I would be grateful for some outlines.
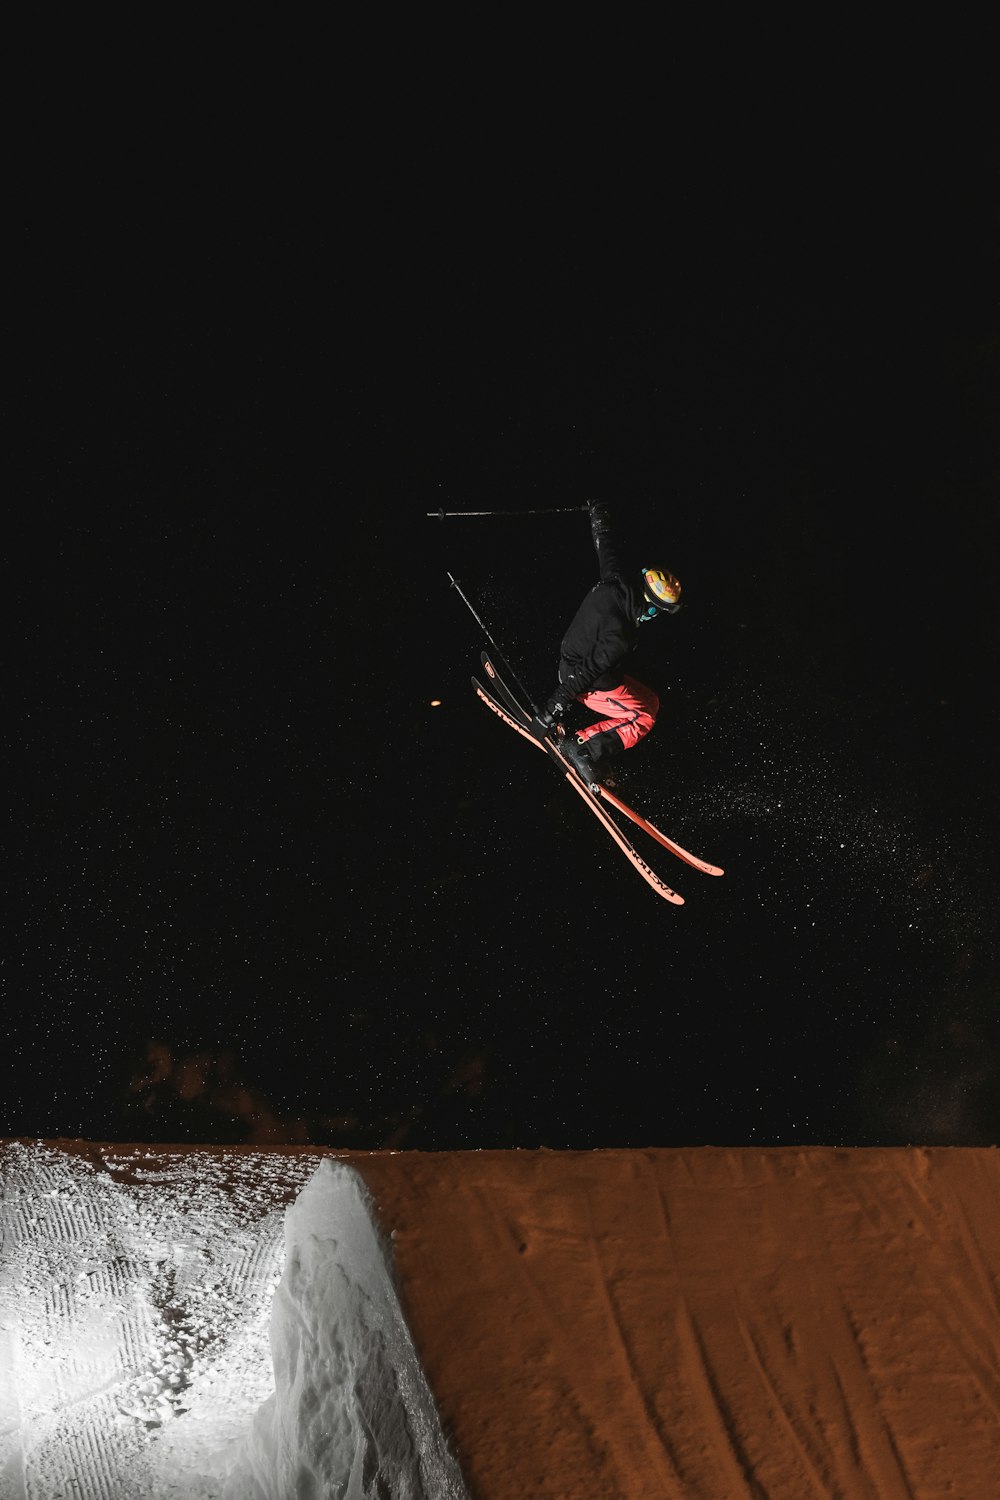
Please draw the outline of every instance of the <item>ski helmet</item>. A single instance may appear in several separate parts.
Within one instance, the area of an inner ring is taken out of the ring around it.
[[[681,607],[681,585],[675,576],[667,570],[643,567],[642,571],[644,599],[648,608],[639,616],[640,622],[653,619],[659,613],[675,614]]]

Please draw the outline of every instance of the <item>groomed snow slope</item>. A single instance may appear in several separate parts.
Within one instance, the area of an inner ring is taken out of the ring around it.
[[[410,1495],[439,1500],[458,1492],[416,1355],[470,1492],[484,1500],[996,1500],[1000,1458],[1000,1150],[783,1148],[571,1152],[359,1153],[343,1159],[365,1183],[318,1164],[335,1152],[0,1142],[0,1500],[117,1500],[121,1495],[196,1499],[263,1494],[285,1464],[282,1499]],[[281,1209],[300,1200],[288,1217],[287,1280],[272,1315],[272,1296],[285,1264]],[[395,1302],[386,1251],[369,1210],[390,1242],[406,1325]],[[270,1323],[280,1384],[273,1400]],[[379,1492],[375,1457],[388,1477]]]

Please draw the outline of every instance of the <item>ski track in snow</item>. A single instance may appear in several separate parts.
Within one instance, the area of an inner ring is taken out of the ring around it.
[[[12,1142],[0,1155],[0,1500],[138,1500],[141,1496],[209,1500],[221,1495],[228,1451],[245,1434],[256,1410],[274,1388],[268,1330],[273,1297],[283,1265],[283,1209],[315,1170],[319,1158],[244,1154],[165,1158],[134,1149],[107,1153],[101,1172],[82,1157]]]

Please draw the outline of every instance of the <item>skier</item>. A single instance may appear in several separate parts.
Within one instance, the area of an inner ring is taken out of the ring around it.
[[[558,741],[563,756],[590,785],[603,780],[602,762],[633,746],[653,728],[660,701],[652,689],[624,671],[636,642],[638,627],[664,614],[675,614],[680,608],[681,585],[666,569],[633,566],[622,550],[610,511],[601,502],[589,502],[590,525],[600,567],[600,581],[587,593],[562,640],[558,684],[537,721],[546,732],[557,726],[574,700],[600,716],[598,721]]]

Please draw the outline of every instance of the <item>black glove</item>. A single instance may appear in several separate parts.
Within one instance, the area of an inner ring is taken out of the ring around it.
[[[564,689],[559,689],[550,697],[538,718],[539,724],[546,730],[551,729],[558,719],[562,718],[573,699],[573,695],[567,694]]]
[[[592,531],[595,537],[604,534],[611,527],[611,517],[609,507],[600,501],[592,500],[587,502],[587,507]]]

